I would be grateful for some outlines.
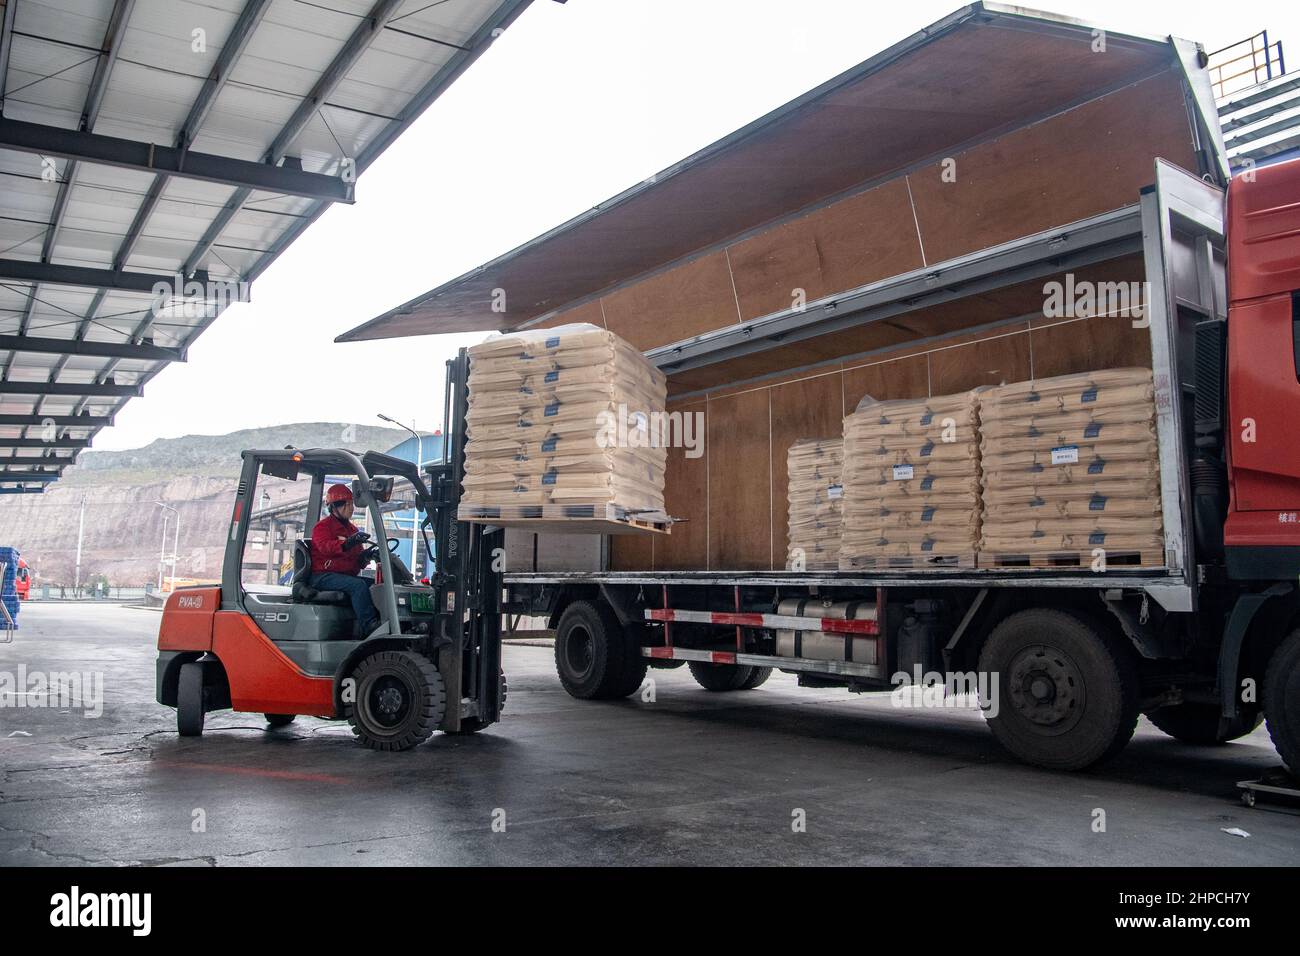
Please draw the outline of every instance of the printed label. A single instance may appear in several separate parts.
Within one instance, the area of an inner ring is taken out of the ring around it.
[[[833,500],[841,498],[843,494],[843,487],[839,484],[833,484],[828,486],[827,493],[828,499]]]
[[[892,472],[893,480],[909,480],[913,478],[914,474],[914,466],[910,464],[893,465]]]
[[[1051,454],[1051,461],[1053,465],[1070,464],[1078,463],[1078,446],[1059,446],[1052,449]]]

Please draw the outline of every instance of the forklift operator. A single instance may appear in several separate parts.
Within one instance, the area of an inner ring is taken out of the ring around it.
[[[371,597],[369,580],[359,576],[360,571],[374,558],[375,549],[366,545],[370,537],[368,533],[359,530],[349,521],[354,512],[354,499],[351,489],[345,485],[333,484],[326,495],[329,514],[316,523],[311,535],[312,586],[320,590],[335,590],[347,593],[356,618],[359,636],[364,638],[379,626],[380,618]]]

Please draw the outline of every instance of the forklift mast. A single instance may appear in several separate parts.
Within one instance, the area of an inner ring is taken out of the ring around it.
[[[479,700],[479,718],[487,723],[500,719],[500,655],[504,529],[468,523],[457,520],[464,470],[469,358],[464,348],[455,357],[446,362],[443,462],[426,466],[433,500],[424,524],[432,528],[434,541],[433,572],[429,577],[436,594],[438,634],[449,638],[451,648],[460,648],[459,663],[461,695]]]

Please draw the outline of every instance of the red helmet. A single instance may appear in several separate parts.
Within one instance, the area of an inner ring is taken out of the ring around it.
[[[353,494],[349,486],[345,484],[332,484],[327,491],[326,498],[328,504],[331,508],[336,504],[342,502],[350,502],[354,500]]]

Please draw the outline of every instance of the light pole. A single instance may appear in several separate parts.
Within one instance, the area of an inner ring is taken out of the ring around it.
[[[419,550],[418,543],[419,531],[418,502],[413,502],[412,509],[412,566],[409,570],[418,581],[419,577]],[[377,417],[381,420],[395,425],[407,431],[416,439],[417,445],[416,471],[418,473],[423,464],[422,455],[422,439],[420,435],[415,429],[381,413],[377,413]]]
[[[84,531],[84,516],[87,497],[83,496],[80,506],[78,533],[75,564],[74,587],[74,598],[78,596],[79,592]]]
[[[175,534],[171,570],[172,589],[174,589],[175,585],[177,550],[179,538],[180,516],[178,510],[158,500],[154,503],[166,511],[171,512],[176,516]],[[165,514],[162,541],[162,550],[160,554],[159,585],[159,590],[162,591],[162,570],[165,563],[165,549],[167,518]]]

